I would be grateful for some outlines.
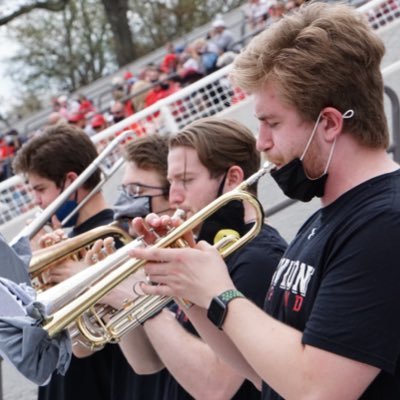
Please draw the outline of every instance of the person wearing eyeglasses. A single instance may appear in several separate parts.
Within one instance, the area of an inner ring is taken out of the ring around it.
[[[152,212],[160,215],[171,212],[168,199],[169,185],[167,178],[167,160],[168,148],[167,139],[157,134],[142,137],[128,143],[124,148],[124,156],[126,163],[124,172],[119,189],[120,193],[118,198],[113,207],[115,220],[124,223],[137,216],[144,216]]]
[[[154,378],[136,376],[120,351],[119,346],[108,344],[101,350],[94,353],[78,345],[73,348],[75,356],[83,352],[91,357],[80,358],[73,356],[65,377],[54,372],[48,385],[39,387],[38,400],[81,400],[91,398],[98,400],[126,400],[134,398],[156,399],[155,390]],[[34,138],[22,147],[14,161],[13,167],[16,173],[24,175],[32,188],[36,202],[41,208],[45,208],[89,166],[97,156],[97,151],[89,137],[79,128],[66,124],[62,124],[47,128],[43,134]],[[129,200],[133,203],[141,196],[149,196],[152,209],[156,210],[163,197],[157,195],[168,192],[168,184],[165,178],[168,148],[162,139],[143,137],[127,144],[126,153],[127,166],[123,182],[123,193],[133,193]],[[66,225],[72,228],[70,236],[76,236],[97,227],[109,224],[114,221],[114,211],[107,205],[102,192],[97,192]],[[79,188],[57,212],[57,219],[62,220],[70,208],[80,202],[99,182],[101,172],[97,171],[86,183]],[[51,268],[48,278],[49,282],[58,283],[80,271],[87,266],[82,262],[69,260]],[[150,173],[152,162],[146,162],[146,153],[150,158],[151,150],[145,151],[143,147],[157,149],[153,156],[157,158],[158,167],[152,167],[158,172]],[[131,161],[136,153],[142,157],[142,161]],[[136,397],[132,397],[134,393],[138,393]]]
[[[173,213],[168,201],[169,185],[167,173],[168,139],[164,136],[155,134],[138,138],[124,145],[123,156],[125,160],[124,171],[121,184],[118,188],[119,194],[117,200],[113,206],[114,218],[123,228],[129,229],[128,222],[136,216],[144,216],[152,212],[162,215]],[[160,390],[164,385],[166,370],[148,375],[138,375],[130,367],[126,369],[126,360],[121,351],[115,351],[112,355],[108,379],[112,382],[110,398],[120,400],[137,399],[156,400],[160,399]],[[131,279],[135,280],[134,275],[125,281],[103,298],[102,302],[110,305],[117,310],[121,308],[127,299],[133,295]],[[75,350],[75,355],[81,357],[92,358],[94,353],[86,348],[81,347]]]

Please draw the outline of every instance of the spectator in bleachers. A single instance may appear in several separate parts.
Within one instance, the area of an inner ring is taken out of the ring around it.
[[[214,42],[208,41],[202,38],[196,40],[187,47],[181,57],[182,66],[178,68],[178,73],[181,77],[184,84],[189,84],[214,71],[216,67],[216,63],[219,55],[219,49]]]
[[[166,97],[175,92],[179,90],[180,88],[179,84],[169,79],[168,78],[168,74],[162,72],[159,76],[158,84],[153,87],[147,94],[145,100],[145,106],[147,107]]]
[[[6,136],[0,136],[0,180],[2,181],[9,178],[12,175],[11,170],[11,163],[14,156],[14,148],[12,144],[9,140],[6,140]]]
[[[267,27],[281,19],[285,12],[286,12],[285,3],[281,0],[272,0],[270,6],[268,13],[269,13],[269,18],[267,19],[266,26]]]
[[[98,133],[102,131],[108,127],[107,121],[103,115],[104,114],[97,114],[93,115],[90,122],[90,126],[93,132],[93,134]]]
[[[159,71],[155,66],[151,65],[142,70],[139,75],[139,79],[134,83],[131,89],[130,93],[133,97],[131,98],[131,102],[133,106],[134,111],[137,112],[145,108],[145,101],[148,91],[151,90],[152,84],[158,81],[159,77]]]
[[[243,11],[250,31],[252,31],[263,28],[265,26],[265,22],[268,17],[269,2],[265,0],[248,0],[246,4],[243,7]]]
[[[95,108],[92,102],[86,95],[82,94],[78,94],[78,101],[79,105],[78,108],[78,112],[79,112],[87,117],[88,115],[89,114],[95,112],[96,109]]]
[[[226,25],[223,19],[216,19],[212,24],[213,29],[211,35],[211,41],[218,47],[220,55],[221,54],[226,51],[232,50],[236,50],[234,45],[236,40],[232,32],[226,28]]]
[[[126,117],[124,108],[124,104],[120,101],[116,100],[117,101],[114,101],[111,107],[110,112],[113,118],[113,122],[116,123],[120,122],[121,121]]]
[[[63,117],[66,119],[68,118],[68,97],[65,95],[60,95],[57,100],[58,106],[58,110],[57,110],[61,115]]]
[[[59,113],[61,112],[53,111],[48,117],[47,122],[47,126],[57,125],[57,124],[61,123],[65,123],[68,121]]]
[[[178,63],[178,57],[176,53],[174,45],[171,41],[166,44],[166,53],[160,66],[160,70],[165,73],[170,74],[176,72],[177,67]]]
[[[111,82],[112,87],[112,91],[111,92],[113,100],[118,101],[116,100],[121,100],[124,96],[124,81],[122,77],[121,76],[117,76],[113,78]]]
[[[68,124],[71,124],[76,126],[84,130],[86,126],[86,120],[85,115],[81,113],[78,111],[79,112],[71,113],[69,114],[68,119]]]

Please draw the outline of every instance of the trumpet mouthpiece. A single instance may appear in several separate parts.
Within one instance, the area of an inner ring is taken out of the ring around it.
[[[186,212],[182,209],[177,208],[172,217],[174,219],[178,219],[178,218],[182,220],[184,220],[186,216]]]

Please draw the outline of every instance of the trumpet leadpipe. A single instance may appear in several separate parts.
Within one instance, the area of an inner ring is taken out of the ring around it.
[[[171,247],[184,236],[187,232],[191,231],[220,208],[233,200],[246,201],[252,205],[256,211],[257,217],[255,222],[251,229],[243,236],[233,244],[223,249],[220,253],[222,257],[226,257],[258,234],[261,229],[263,222],[262,216],[263,214],[261,205],[254,195],[248,192],[249,187],[256,183],[261,177],[272,170],[275,166],[270,163],[265,163],[263,167],[258,171],[233,190],[222,195],[177,227],[172,230],[153,245],[156,248],[164,248]],[[146,261],[132,258],[122,263],[111,271],[105,274],[86,290],[67,304],[48,317],[48,320],[43,324],[43,328],[47,331],[50,337],[54,336],[67,327],[83,313],[89,309],[113,289],[128,277],[133,274],[145,265]],[[106,332],[105,338],[113,336]],[[167,300],[163,297],[162,301]]]

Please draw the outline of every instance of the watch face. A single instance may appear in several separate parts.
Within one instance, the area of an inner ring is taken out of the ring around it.
[[[212,300],[210,305],[208,309],[207,316],[210,321],[220,329],[224,321],[226,314],[227,310],[227,306],[220,298],[216,297],[215,296]]]

